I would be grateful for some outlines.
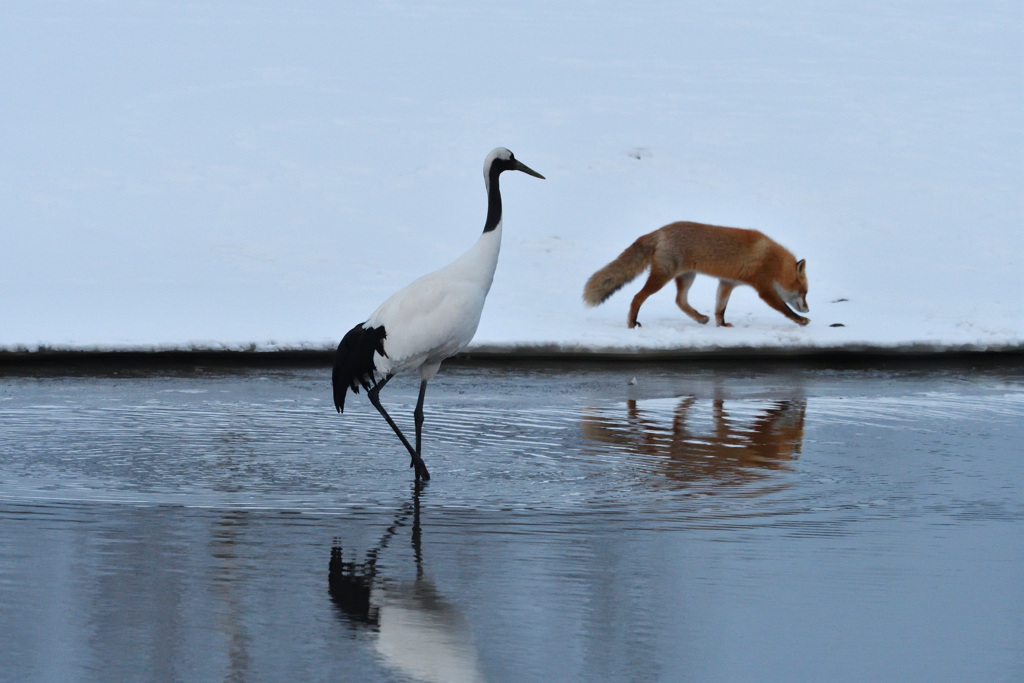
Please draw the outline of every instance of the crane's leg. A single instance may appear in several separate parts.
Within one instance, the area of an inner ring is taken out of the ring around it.
[[[412,465],[416,471],[416,476],[418,479],[429,480],[430,476],[424,464],[417,451],[408,441],[397,425],[384,408],[379,399],[379,392],[392,377],[385,377],[382,381],[378,383],[373,387],[367,390],[367,395],[371,403],[385,419],[412,456]]]
[[[416,407],[414,411],[415,437],[415,451],[412,462],[410,466],[416,469],[416,479],[430,480],[429,474],[421,457],[422,428],[424,417],[423,406],[427,384],[427,380],[421,380],[421,383]]]
[[[414,412],[415,433],[415,448],[417,455],[421,455],[422,428],[424,417],[423,405],[427,386],[427,380],[421,380],[417,405]]]

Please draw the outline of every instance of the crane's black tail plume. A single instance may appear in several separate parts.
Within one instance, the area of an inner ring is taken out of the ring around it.
[[[332,375],[334,402],[338,412],[342,413],[348,388],[357,394],[360,386],[368,390],[377,383],[374,374],[374,352],[386,357],[383,344],[386,337],[386,331],[383,325],[379,327],[366,327],[364,322],[351,329],[340,342],[336,354]]]

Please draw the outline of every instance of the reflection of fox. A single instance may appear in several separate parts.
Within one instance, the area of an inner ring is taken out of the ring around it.
[[[689,306],[686,295],[698,272],[719,278],[715,311],[717,326],[732,326],[724,321],[724,313],[732,290],[739,284],[751,285],[766,303],[800,325],[806,325],[810,320],[789,310],[787,303],[801,313],[809,311],[806,301],[807,283],[804,260],[797,261],[789,251],[759,231],[715,226],[689,222],[676,222],[640,237],[617,258],[592,276],[585,285],[583,297],[587,305],[595,307],[649,267],[650,273],[645,285],[633,298],[628,317],[628,327],[639,326],[636,315],[644,301],[674,278],[677,286],[676,302],[685,313],[703,325],[710,319]]]
[[[758,407],[756,413],[750,414],[749,407],[760,402],[733,403],[734,415],[730,415],[725,399],[717,398],[711,401],[711,425],[698,409],[707,405],[695,397],[683,397],[676,406],[670,423],[656,412],[645,413],[641,401],[627,400],[625,418],[610,417],[605,411],[583,411],[582,432],[586,440],[618,447],[622,450],[656,458],[661,464],[660,468],[669,479],[678,482],[727,482],[739,484],[765,474],[764,470],[785,469],[801,452],[803,443],[806,402],[802,397],[769,402]]]

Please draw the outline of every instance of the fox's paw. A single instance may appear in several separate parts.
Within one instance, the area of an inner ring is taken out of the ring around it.
[[[810,319],[805,317],[799,317],[796,321],[799,325],[804,326],[806,326],[810,321]]]
[[[703,325],[708,323],[711,319],[707,316],[705,315],[701,315],[695,318],[695,320],[701,324]]]

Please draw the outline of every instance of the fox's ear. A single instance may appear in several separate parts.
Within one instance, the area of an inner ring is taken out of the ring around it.
[[[806,262],[805,259],[800,259],[796,264],[796,268],[798,273],[803,274],[805,269]]]

